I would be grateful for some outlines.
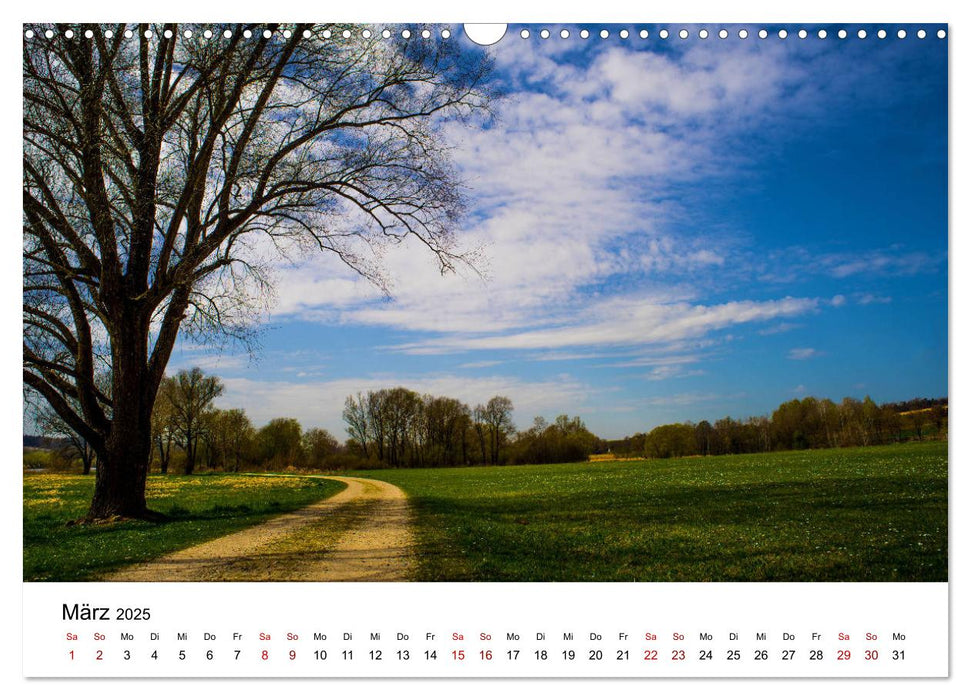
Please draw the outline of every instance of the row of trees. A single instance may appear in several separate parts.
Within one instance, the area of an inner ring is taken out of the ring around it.
[[[218,377],[207,375],[197,367],[163,379],[154,411],[152,423],[153,450],[152,461],[162,473],[167,473],[177,459],[181,473],[192,474],[200,464],[207,469],[237,471],[245,467],[276,469],[291,467],[312,468],[326,466],[331,457],[342,451],[340,443],[326,429],[314,428],[304,431],[298,421],[292,418],[275,418],[259,429],[255,428],[243,409],[217,409],[212,404],[225,390]]]
[[[451,397],[423,395],[402,386],[360,393],[347,397],[343,414],[350,438],[347,443],[348,452],[369,461],[393,467],[428,467],[491,464],[553,463],[585,460],[590,453],[606,450],[606,444],[587,429],[580,417],[558,416],[551,425],[542,417],[535,418],[531,428],[518,433],[512,420],[513,402],[506,396],[494,396],[486,402],[471,406]]]
[[[927,407],[898,413],[898,404],[877,405],[868,395],[862,401],[846,397],[838,404],[829,399],[810,397],[783,402],[770,416],[751,417],[743,420],[727,417],[711,423],[706,421],[661,425],[650,431],[607,443],[610,450],[619,455],[661,458],[695,455],[713,455],[884,444],[912,439],[920,440],[932,435],[938,438],[946,437],[947,430],[947,405],[945,400],[934,401]]]
[[[348,450],[368,460],[375,460],[393,467],[443,466],[465,464],[500,464],[503,460],[505,447],[515,430],[511,417],[513,405],[509,397],[497,396],[472,408],[457,399],[441,396],[421,395],[403,386],[360,393],[347,397],[343,413],[349,436]]]
[[[530,428],[518,432],[512,420],[513,403],[508,397],[496,396],[474,407],[450,397],[423,395],[402,386],[347,396],[343,413],[349,438],[343,445],[324,428],[303,429],[295,418],[275,418],[257,430],[242,408],[217,409],[213,402],[225,392],[221,379],[194,368],[163,378],[152,416],[152,462],[162,474],[175,469],[189,475],[199,467],[235,471],[245,468],[279,469],[435,467],[480,464],[534,464],[583,461],[591,454],[611,452],[619,456],[662,458],[872,445],[947,436],[947,400],[920,400],[924,408],[911,408],[911,403],[877,405],[869,396],[861,400],[845,397],[840,403],[812,397],[784,402],[769,416],[667,424],[621,440],[605,441],[593,434],[579,417],[559,416],[551,423],[538,416]],[[97,463],[97,451],[53,411],[40,406],[35,421],[46,436],[60,440],[59,452],[66,458],[79,459],[86,475]]]

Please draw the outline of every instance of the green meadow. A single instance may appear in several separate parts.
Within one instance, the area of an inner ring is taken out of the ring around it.
[[[476,581],[947,581],[947,443],[924,442],[890,446],[680,459],[510,467],[379,471],[370,475],[396,484],[410,494],[418,511],[422,580]]]
[[[550,465],[390,470],[348,473],[395,483],[409,495],[416,512],[420,580],[452,581],[947,581],[947,443],[934,441],[875,447],[730,456]],[[335,494],[343,485],[318,478],[221,474],[149,477],[148,504],[171,517],[164,523],[134,522],[65,526],[85,513],[93,488],[93,477],[48,474],[24,476],[24,580],[82,580],[262,522],[272,516]]]

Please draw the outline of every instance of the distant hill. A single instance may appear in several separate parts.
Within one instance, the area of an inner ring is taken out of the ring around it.
[[[932,408],[936,406],[948,406],[948,397],[943,397],[939,398],[915,398],[907,401],[886,403],[882,407],[891,409],[899,413],[903,413]]]
[[[28,435],[23,435],[23,447],[27,448],[44,449],[57,449],[68,446],[70,444],[68,440],[64,438],[49,438],[44,436]]]

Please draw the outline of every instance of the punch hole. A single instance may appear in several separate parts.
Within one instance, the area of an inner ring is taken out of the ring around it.
[[[475,43],[482,46],[487,46],[492,45],[500,41],[506,33],[507,28],[507,24],[470,24],[463,25],[466,35]]]

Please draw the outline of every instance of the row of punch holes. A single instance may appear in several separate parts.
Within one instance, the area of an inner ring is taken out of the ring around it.
[[[410,39],[414,35],[429,40],[434,33],[428,29],[415,33],[406,28],[394,33],[387,28],[378,32],[383,39],[390,39],[397,32],[404,39]],[[703,27],[694,34],[703,40],[715,35],[721,39],[729,39],[730,32],[723,28],[714,33]],[[787,39],[791,34],[785,28],[772,32],[764,28],[753,33],[761,39],[766,39],[774,34],[780,39]],[[581,29],[575,34],[584,40],[596,35],[603,39],[609,39],[612,35],[611,30],[603,29],[595,34],[586,29]],[[642,29],[633,33],[627,29],[621,29],[615,33],[621,39],[628,39],[634,34],[643,40],[651,36],[648,30]],[[352,37],[352,30],[346,29],[339,32],[324,30],[321,35],[326,39],[341,37],[347,39]],[[260,34],[265,38],[271,38],[275,32],[267,29],[260,32],[247,29],[241,33],[247,39]],[[536,33],[542,39],[548,39],[555,34],[545,27]],[[681,29],[675,33],[683,41],[693,35],[688,29]],[[885,28],[877,29],[874,35],[879,39],[884,39],[891,35]],[[568,28],[560,29],[557,35],[562,39],[569,39],[573,34]],[[852,34],[846,29],[839,29],[833,33],[840,39],[845,39]],[[198,34],[203,38],[212,39],[218,35],[207,28]],[[825,39],[831,34],[825,29],[820,29],[812,33],[819,39]],[[446,27],[437,32],[444,40],[452,37],[452,31]],[[662,29],[657,32],[658,39],[667,39],[673,34],[667,29]],[[808,29],[799,29],[795,34],[802,40],[812,35]],[[370,29],[361,29],[360,34],[365,40],[377,35]],[[738,38],[746,39],[752,34],[746,27],[737,31]],[[293,36],[293,32],[287,28],[276,32],[287,40]],[[858,39],[866,39],[869,35],[865,28],[854,32]],[[897,39],[905,39],[909,35],[906,29],[897,29],[896,33]],[[527,39],[533,34],[529,29],[524,28],[519,31],[520,38]],[[925,29],[919,29],[914,33],[918,39],[924,39],[929,35]],[[42,32],[46,38],[51,39],[58,35],[52,28]],[[72,39],[77,35],[72,29],[63,31],[64,38]],[[182,36],[187,39],[196,36],[192,29],[182,31]],[[219,34],[227,40],[233,36],[232,30],[226,29]],[[938,39],[944,39],[948,34],[943,28],[935,32]],[[165,30],[161,33],[167,40],[174,36],[173,30]],[[90,39],[94,37],[94,30],[88,29],[83,32],[84,37]],[[153,38],[156,33],[149,29],[142,32],[145,38]],[[23,35],[28,39],[34,38],[35,32],[29,28]],[[105,38],[113,38],[114,31],[107,28],[103,33]],[[132,30],[124,30],[125,38],[133,38],[135,34]],[[313,35],[306,29],[303,33],[304,38],[309,38]]]

